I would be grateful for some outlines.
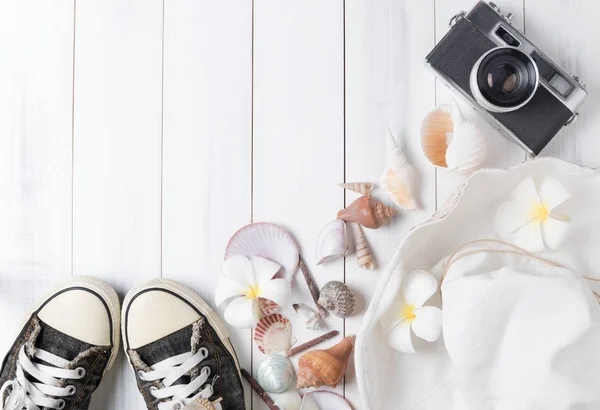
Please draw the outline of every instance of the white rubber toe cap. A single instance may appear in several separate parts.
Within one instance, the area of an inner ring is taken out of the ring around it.
[[[50,299],[38,313],[38,317],[45,323],[63,333],[92,345],[103,346],[111,345],[111,324],[107,308],[100,297],[90,291],[79,289],[67,289]]]
[[[158,340],[194,323],[201,318],[194,308],[183,300],[167,291],[158,289],[152,289],[139,294],[133,298],[127,307],[126,316],[125,330],[129,348],[136,349]]]

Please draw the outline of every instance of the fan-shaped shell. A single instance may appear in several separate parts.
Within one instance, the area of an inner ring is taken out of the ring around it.
[[[452,141],[449,145],[446,154],[446,159],[448,168],[454,171],[464,173],[468,173],[481,167],[487,156],[487,147],[485,139],[476,125],[470,122],[465,121],[455,126],[454,137]]]
[[[257,370],[256,379],[259,385],[266,391],[270,393],[283,393],[288,389],[294,380],[294,368],[292,362],[288,359],[280,355],[274,354],[266,357],[260,364]]]
[[[297,267],[299,258],[299,249],[297,244],[291,235],[284,229],[277,225],[270,223],[253,223],[243,227],[234,234],[230,240],[225,253],[225,259],[235,256],[240,255],[248,257],[253,256],[260,256],[270,260],[276,262],[282,266],[282,271],[278,275],[290,280]]]
[[[337,281],[330,281],[322,288],[319,300],[319,304],[337,316],[343,318],[350,316],[356,311],[356,300],[352,291],[344,283]]]
[[[316,255],[317,265],[319,265],[337,258],[346,256],[348,250],[346,225],[344,221],[339,219],[336,219],[327,224],[321,232],[317,240],[315,255]]]
[[[280,314],[276,313],[265,317],[258,322],[254,331],[254,340],[256,343],[259,350],[265,354],[272,354],[287,350],[292,346],[295,341],[292,334],[292,325],[289,319]]]

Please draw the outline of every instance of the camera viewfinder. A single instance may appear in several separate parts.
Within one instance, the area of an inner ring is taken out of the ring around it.
[[[519,47],[521,44],[519,40],[518,40],[503,27],[501,26],[496,30],[495,34],[501,39],[508,45],[514,47]]]

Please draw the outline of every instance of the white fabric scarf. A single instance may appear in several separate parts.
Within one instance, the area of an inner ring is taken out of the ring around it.
[[[479,242],[463,248],[450,261],[442,285],[444,337],[447,350],[458,371],[460,388],[465,400],[472,410],[600,410],[600,307],[584,276],[551,262],[498,242]]]

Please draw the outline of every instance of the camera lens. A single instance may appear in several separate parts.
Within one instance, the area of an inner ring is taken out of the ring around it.
[[[482,56],[478,62],[473,68],[471,75],[471,91],[478,103],[489,111],[498,112],[506,112],[515,110],[523,106],[532,98],[537,88],[539,75],[537,67],[530,56],[513,47],[501,47],[492,50]]]

